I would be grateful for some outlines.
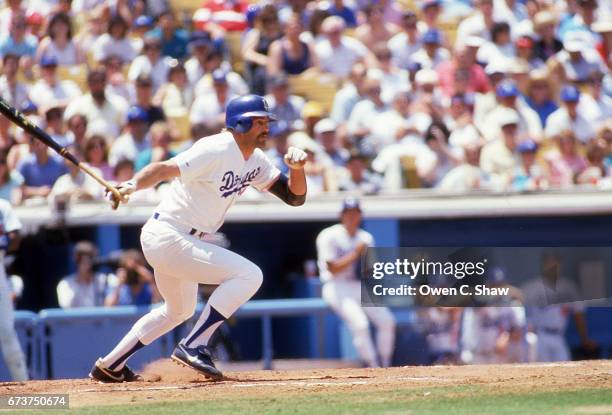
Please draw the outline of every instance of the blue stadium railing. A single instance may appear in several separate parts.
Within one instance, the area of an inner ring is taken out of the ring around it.
[[[17,311],[15,326],[24,351],[27,357],[31,375],[36,379],[80,378],[86,375],[96,357],[108,352],[137,319],[151,308],[126,306],[110,308],[84,308],[68,310],[56,309],[46,309],[37,314],[29,311]],[[356,358],[347,330],[332,317],[328,306],[321,298],[297,298],[299,299],[251,300],[236,312],[237,320],[257,319],[261,321],[260,333],[263,368],[272,369],[275,339],[291,335],[279,329],[274,337],[272,319],[280,318],[309,317],[302,336],[309,341],[307,357],[330,357],[328,343],[340,342],[340,358]],[[398,341],[396,348],[395,364],[424,364],[423,356],[427,353],[415,329],[416,323],[412,314],[406,310],[395,310],[398,326]],[[592,307],[587,309],[587,319],[591,338],[601,345],[601,358],[612,358],[612,335],[609,324],[612,313],[612,308]],[[168,333],[134,356],[130,363],[136,368],[141,368],[148,362],[169,356],[177,340],[188,327],[181,327],[182,333]],[[574,325],[570,324],[566,337],[570,346],[575,347],[579,345],[579,338]],[[8,371],[0,358],[0,381],[9,380]],[[403,355],[410,355],[410,361]]]

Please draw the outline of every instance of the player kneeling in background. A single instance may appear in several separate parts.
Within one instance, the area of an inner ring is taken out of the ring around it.
[[[371,234],[360,228],[362,216],[359,201],[351,197],[344,200],[341,216],[341,223],[322,230],[316,239],[320,277],[323,283],[322,294],[323,298],[344,321],[352,334],[354,346],[363,362],[371,367],[390,367],[395,342],[395,320],[390,310],[384,307],[362,307],[360,281],[357,275],[361,257],[368,247],[375,245]],[[372,321],[377,330],[377,343],[375,348],[370,335],[368,319]]]
[[[117,186],[123,196],[127,196],[137,190],[151,187],[163,181],[171,181],[170,191],[141,230],[141,240],[144,256],[153,267],[157,287],[165,303],[142,317],[108,355],[97,360],[90,374],[92,379],[102,382],[119,382],[141,380],[126,365],[127,359],[135,352],[191,317],[195,310],[199,283],[217,285],[194,328],[176,347],[171,358],[215,380],[223,378],[221,372],[214,366],[207,344],[215,330],[243,304],[251,298],[261,285],[263,276],[259,267],[248,260],[228,250],[205,241],[206,235],[217,231],[223,223],[226,212],[236,199],[250,185],[260,190],[268,190],[289,205],[298,206],[304,204],[306,193],[306,182],[303,168],[307,155],[299,149],[290,147],[283,158],[290,170],[289,177],[282,174],[263,153],[269,130],[269,120],[274,119],[263,96],[247,95],[230,100],[226,112],[226,130],[198,141],[188,150],[167,161],[152,163],[135,175],[133,179]],[[119,202],[110,195],[111,202]]]

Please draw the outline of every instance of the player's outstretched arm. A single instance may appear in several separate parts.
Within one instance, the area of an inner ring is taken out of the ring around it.
[[[306,197],[307,188],[304,167],[307,157],[306,153],[299,149],[294,147],[290,147],[284,157],[284,161],[290,169],[289,177],[282,174],[279,177],[271,186],[268,190],[286,203],[292,206],[300,206],[304,204]]]
[[[128,196],[137,190],[145,189],[154,186],[163,181],[167,181],[180,176],[180,169],[174,160],[171,159],[166,161],[152,163],[148,165],[136,174],[131,180],[121,183],[117,187],[122,196]],[[113,194],[106,195],[111,199],[111,202],[116,202],[115,198]]]

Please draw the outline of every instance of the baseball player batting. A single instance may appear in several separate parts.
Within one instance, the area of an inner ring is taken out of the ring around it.
[[[169,195],[160,203],[142,229],[141,242],[145,257],[154,269],[156,283],[165,303],[139,319],[127,334],[109,354],[97,360],[89,375],[93,380],[106,383],[138,381],[143,378],[128,368],[126,362],[136,351],[149,344],[193,315],[196,306],[198,283],[217,285],[193,329],[174,349],[171,358],[213,380],[220,380],[223,376],[213,363],[207,344],[215,330],[243,304],[253,296],[262,283],[262,272],[257,265],[231,251],[204,241],[206,235],[217,231],[223,223],[227,211],[238,197],[250,185],[259,190],[268,190],[289,205],[300,206],[306,201],[306,181],[303,167],[308,156],[301,150],[290,146],[283,158],[290,170],[288,177],[281,173],[265,155],[261,149],[265,146],[269,128],[269,121],[274,119],[263,96],[247,95],[230,100],[226,110],[226,128],[221,133],[203,138],[186,151],[167,161],[152,163],[135,175],[132,180],[122,183],[117,187],[125,204],[129,195],[135,191],[152,187],[163,181],[171,182]],[[116,194],[108,194],[111,203],[118,203]]]

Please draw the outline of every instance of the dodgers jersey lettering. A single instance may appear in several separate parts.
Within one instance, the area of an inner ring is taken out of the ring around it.
[[[159,204],[156,211],[169,216],[188,227],[193,227],[201,231],[209,233],[216,232],[223,223],[227,211],[235,201],[236,197],[242,194],[249,185],[259,190],[265,190],[278,178],[280,172],[258,147],[246,161],[231,133],[226,131],[218,134],[200,139],[190,148],[174,157],[180,171],[180,177],[172,181],[169,193]]]

